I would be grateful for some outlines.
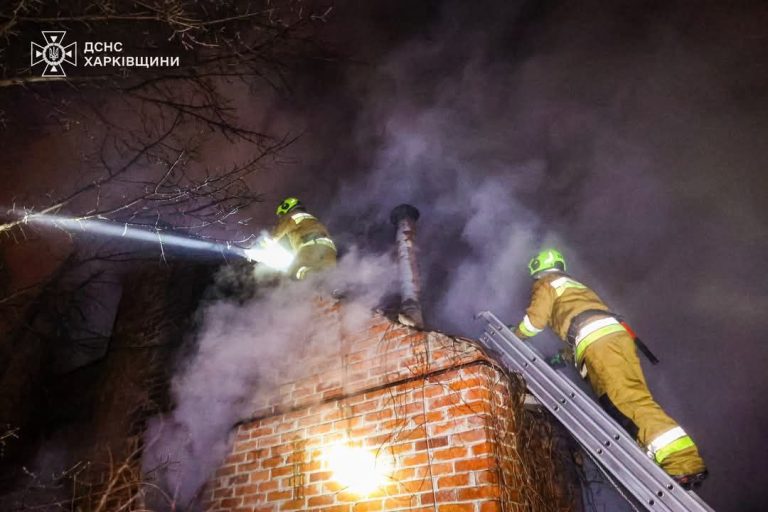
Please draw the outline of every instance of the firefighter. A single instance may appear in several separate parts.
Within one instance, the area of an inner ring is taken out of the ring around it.
[[[299,280],[305,279],[311,273],[334,267],[336,263],[337,249],[326,228],[317,218],[307,212],[302,203],[296,197],[288,197],[279,204],[276,211],[279,220],[272,233],[273,239],[290,247],[296,258],[288,274],[293,278]]]
[[[637,440],[651,458],[686,489],[700,485],[708,473],[693,441],[686,433],[654,400],[647,386],[635,348],[634,339],[616,317],[591,289],[566,274],[566,263],[561,253],[553,249],[540,251],[529,263],[530,274],[534,279],[531,302],[524,317],[515,330],[515,334],[522,339],[533,337],[548,326],[573,349],[574,361],[582,376],[588,379],[603,408]]]

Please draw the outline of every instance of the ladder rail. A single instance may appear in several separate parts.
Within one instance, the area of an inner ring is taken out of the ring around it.
[[[713,512],[710,508],[694,494],[683,489],[639,448],[636,442],[592,399],[572,382],[551,368],[540,355],[514,335],[493,313],[486,311],[479,314],[488,324],[480,341],[485,347],[500,358],[507,369],[522,374],[531,393],[562,423],[584,448],[598,461],[649,511],[680,512],[684,511]]]

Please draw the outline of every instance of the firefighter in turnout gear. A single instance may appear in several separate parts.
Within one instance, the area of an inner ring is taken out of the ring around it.
[[[685,488],[696,486],[707,476],[707,470],[694,442],[686,433],[654,400],[647,386],[636,351],[634,339],[616,317],[591,289],[567,275],[564,257],[557,250],[549,249],[541,252],[529,262],[529,270],[534,280],[531,302],[524,317],[515,330],[515,334],[522,339],[533,337],[548,326],[573,349],[574,361],[582,376],[587,378],[605,410],[632,435],[647,452],[649,456]]]
[[[279,221],[272,233],[273,239],[290,247],[296,258],[288,274],[293,278],[299,280],[305,279],[309,274],[336,266],[337,249],[326,228],[317,218],[307,212],[301,202],[296,197],[288,197],[279,204],[276,211]]]

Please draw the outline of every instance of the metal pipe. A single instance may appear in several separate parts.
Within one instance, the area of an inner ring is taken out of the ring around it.
[[[419,298],[420,292],[420,285],[415,243],[415,224],[420,215],[419,211],[413,206],[406,204],[401,204],[392,210],[390,217],[391,222],[397,227],[396,241],[401,290],[401,304],[398,319],[403,324],[416,327],[424,327],[423,316]]]

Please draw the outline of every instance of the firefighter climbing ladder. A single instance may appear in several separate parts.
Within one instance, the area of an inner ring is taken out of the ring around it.
[[[519,373],[525,378],[529,390],[570,432],[598,464],[606,470],[641,504],[649,511],[691,511],[714,512],[711,508],[694,493],[685,491],[644,453],[633,439],[588,396],[569,380],[552,369],[543,358],[511,332],[496,316],[489,312],[483,312],[478,315],[487,322],[487,328],[481,338],[482,345],[501,361],[508,370]]]

